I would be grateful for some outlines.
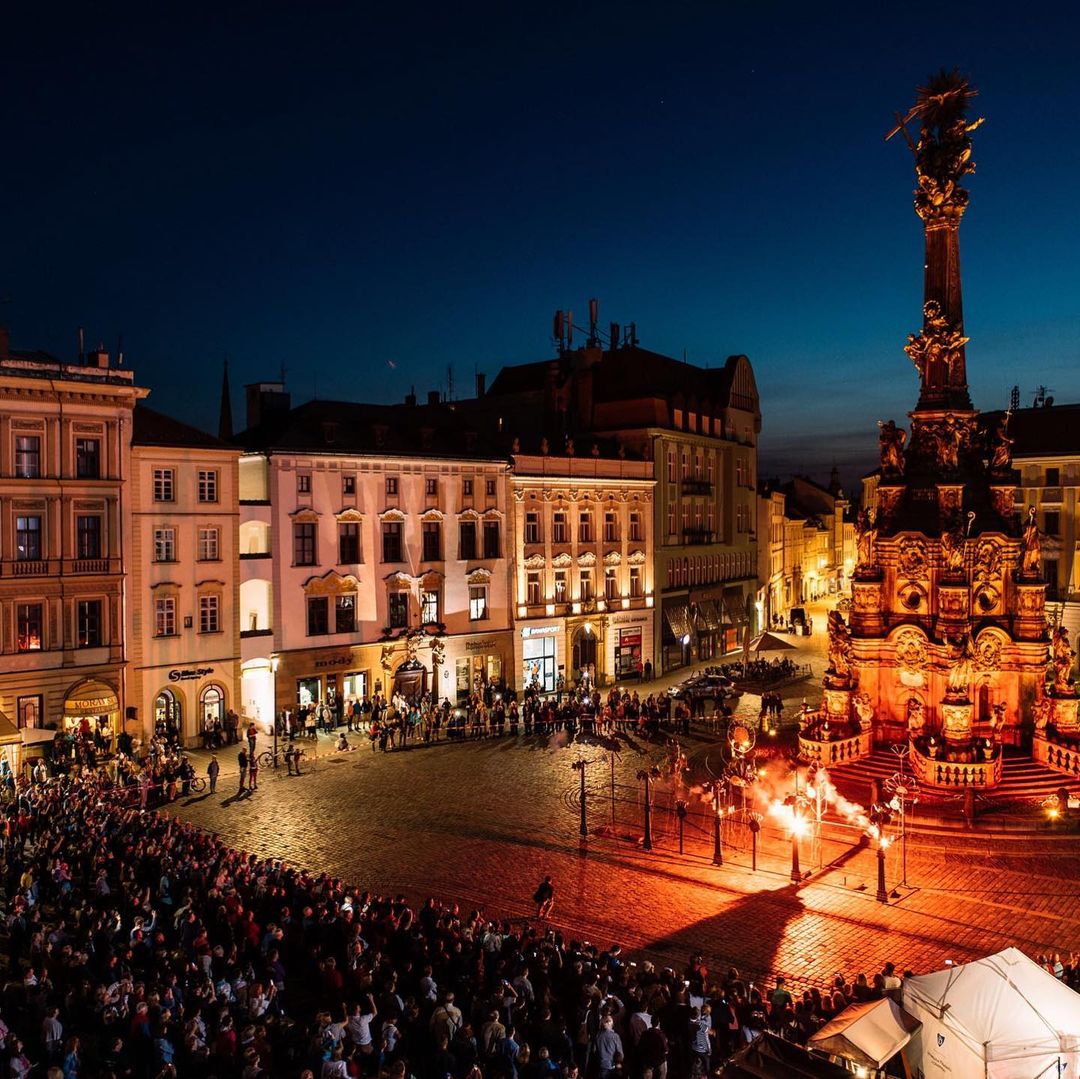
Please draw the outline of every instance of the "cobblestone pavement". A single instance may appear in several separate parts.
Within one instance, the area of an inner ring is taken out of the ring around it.
[[[531,895],[541,874],[552,873],[558,888],[554,922],[576,936],[605,946],[616,941],[666,963],[683,964],[691,951],[702,949],[714,964],[732,963],[758,980],[781,971],[797,984],[818,983],[835,973],[873,972],[890,959],[903,969],[928,970],[1015,944],[1028,951],[1080,949],[1080,926],[1075,918],[1080,845],[1064,838],[1040,843],[978,836],[911,837],[905,887],[899,841],[887,853],[888,905],[876,902],[876,855],[858,831],[832,822],[800,844],[801,868],[810,879],[791,884],[791,842],[767,821],[760,836],[756,872],[751,870],[750,833],[735,817],[723,825],[723,868],[713,866],[712,812],[701,796],[692,797],[680,856],[673,792],[665,779],[655,785],[654,850],[641,849],[643,798],[637,770],[665,762],[665,748],[624,740],[614,765],[614,827],[612,823],[611,757],[601,745],[562,745],[563,738],[498,740],[417,748],[382,754],[352,735],[357,751],[334,754],[326,737],[300,778],[262,770],[259,792],[237,799],[234,750],[221,753],[224,766],[218,793],[181,799],[173,810],[242,849],[344,877],[363,888],[402,893],[416,901],[431,893],[515,919],[532,913]],[[589,840],[579,839],[578,775],[570,764],[581,757],[593,762],[586,768]],[[696,737],[687,748],[704,750],[705,742]]]

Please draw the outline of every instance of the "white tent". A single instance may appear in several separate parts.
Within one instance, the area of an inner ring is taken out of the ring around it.
[[[1013,947],[980,960],[904,981],[902,1001],[905,1009],[922,1022],[921,1031],[913,1036],[909,1053],[916,1075],[925,1079],[978,1079],[1053,1079],[1080,1075],[1080,996]]]
[[[841,1057],[865,1068],[877,1069],[882,1067],[907,1045],[920,1024],[893,1000],[885,999],[850,1005],[808,1039],[808,1047],[835,1057]]]

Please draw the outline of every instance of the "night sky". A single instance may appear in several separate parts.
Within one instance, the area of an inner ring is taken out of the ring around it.
[[[1080,400],[1080,199],[1080,85],[1076,65],[1080,15],[1022,4],[909,6],[741,3],[614,5],[354,5],[306,4],[45,8],[5,14],[0,65],[0,126],[4,139],[0,313],[15,345],[74,358],[77,325],[115,351],[117,337],[156,407],[215,430],[222,356],[230,356],[237,420],[242,382],[275,377],[284,363],[292,395],[388,400],[445,386],[451,364],[458,396],[471,394],[474,373],[551,355],[551,312],[569,306],[582,323],[590,295],[601,298],[601,323],[636,321],[642,345],[706,366],[739,351],[752,357],[763,402],[762,473],[827,469],[835,458],[848,480],[874,462],[877,418],[903,418],[916,399],[916,375],[901,346],[921,321],[921,227],[911,208],[912,160],[901,141],[882,142],[894,111],[912,103],[915,85],[939,66],[960,66],[981,90],[971,206],[961,230],[971,385],[977,407],[1003,407],[1015,382],[1026,405],[1042,383],[1061,401]]]

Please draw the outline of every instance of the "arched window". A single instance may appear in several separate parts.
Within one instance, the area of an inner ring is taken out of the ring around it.
[[[200,696],[200,721],[204,722],[208,717],[212,720],[219,720],[224,721],[225,708],[224,703],[224,694],[219,686],[211,684],[205,687]]]
[[[154,708],[155,730],[161,730],[171,725],[179,732],[182,728],[182,699],[171,689],[166,688],[161,691],[155,700]]]

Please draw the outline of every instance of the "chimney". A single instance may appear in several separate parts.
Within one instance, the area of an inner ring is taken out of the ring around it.
[[[620,329],[620,325],[616,322],[609,323],[609,347],[612,352],[619,347]]]
[[[486,374],[477,372],[476,377],[476,395],[478,399],[484,396],[486,391]]]
[[[87,354],[86,361],[87,366],[104,369],[109,369],[109,354],[100,343],[97,349],[92,350]]]
[[[405,405],[412,407],[416,405],[417,401],[415,393],[415,387],[411,387],[410,393],[405,396]]]
[[[246,425],[250,430],[264,425],[273,426],[278,424],[287,417],[291,407],[291,398],[284,388],[284,382],[263,382],[246,385]]]
[[[436,406],[440,404],[440,391],[436,390],[429,390],[427,396],[427,404],[430,406]]]
[[[9,357],[10,353],[9,346],[9,331],[7,327],[0,325],[0,362],[6,361]]]

